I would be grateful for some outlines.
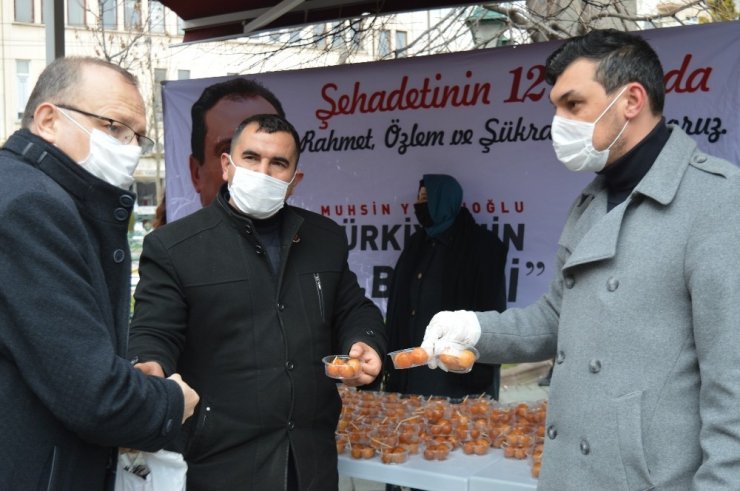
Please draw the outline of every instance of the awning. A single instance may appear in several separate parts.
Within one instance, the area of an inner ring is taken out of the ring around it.
[[[379,15],[421,10],[479,4],[466,0],[276,0],[159,0],[183,19],[185,32],[183,42],[187,43],[231,39],[262,31],[359,17],[365,15]]]

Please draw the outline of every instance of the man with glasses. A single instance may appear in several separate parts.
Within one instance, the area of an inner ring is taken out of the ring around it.
[[[116,446],[158,450],[177,436],[182,422],[191,415],[199,397],[176,373],[167,379],[148,376],[132,368],[125,355],[130,307],[130,259],[127,241],[127,228],[135,197],[128,189],[140,154],[153,144],[144,134],[146,126],[144,104],[133,76],[117,66],[92,58],[61,58],[51,63],[42,73],[28,101],[20,130],[11,136],[0,151],[0,415],[0,489],[111,490],[116,462]]]
[[[124,144],[129,144],[136,138],[136,144],[141,148],[142,155],[152,151],[155,142],[148,137],[138,133],[126,124],[107,117],[91,113],[69,105],[57,104],[57,107],[78,113],[90,117],[97,119],[105,123],[106,131],[114,138]]]
[[[123,189],[129,189],[134,181],[133,175],[141,153],[151,151],[154,143],[151,139],[134,131],[131,127],[114,119],[102,116],[79,109],[70,105],[56,104],[58,111],[82,131],[90,136],[90,151],[87,157],[78,163],[84,168],[94,175],[110,183]],[[93,129],[89,130],[75,118],[71,116],[70,111],[91,118],[94,125]]]

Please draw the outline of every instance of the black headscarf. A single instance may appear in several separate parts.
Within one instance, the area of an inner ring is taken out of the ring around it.
[[[427,200],[429,212],[434,225],[425,228],[426,233],[431,237],[436,237],[450,227],[454,223],[462,204],[463,192],[462,188],[458,182],[452,176],[441,174],[425,174],[423,177],[423,182],[427,192]]]

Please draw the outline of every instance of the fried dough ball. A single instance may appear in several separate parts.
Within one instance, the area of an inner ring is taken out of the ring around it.
[[[466,349],[461,351],[458,355],[452,354],[442,353],[438,355],[439,361],[444,364],[447,369],[455,371],[464,371],[470,369],[476,360],[475,355],[472,351]]]

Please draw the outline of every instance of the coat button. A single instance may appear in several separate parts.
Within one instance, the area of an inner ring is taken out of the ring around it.
[[[589,443],[586,439],[582,439],[580,443],[580,450],[583,455],[588,455],[590,452],[590,447]]]
[[[121,195],[119,198],[119,204],[120,204],[125,207],[132,207],[134,203],[134,202],[133,198],[129,195]]]
[[[601,368],[601,364],[600,360],[596,359],[592,359],[589,364],[589,368],[590,372],[595,374],[600,372]]]
[[[294,369],[294,363],[291,361],[287,361],[285,364],[285,368],[290,371]]]
[[[257,255],[264,255],[264,250],[261,245],[257,245],[255,248],[255,251]]]
[[[417,279],[421,279],[423,275],[420,271],[418,274],[417,272]]]
[[[575,283],[575,278],[571,275],[567,275],[565,278],[565,286],[567,289],[571,289],[574,287]]]
[[[547,434],[550,439],[553,440],[557,437],[557,431],[554,426],[555,425],[550,425],[547,429]]]
[[[165,424],[162,431],[162,435],[164,436],[168,435],[171,431],[174,423],[172,419],[168,419]]]
[[[565,354],[564,351],[561,350],[557,352],[556,358],[556,362],[557,364],[561,364],[563,363],[565,358]]]
[[[247,224],[245,227],[245,230],[247,234],[252,234],[253,230],[251,225]]]
[[[416,315],[416,310],[414,309],[412,309],[410,314],[412,317]]]
[[[292,430],[291,431],[295,428],[295,424],[293,420],[290,420],[287,425],[288,430]]]
[[[116,208],[113,212],[114,218],[119,221],[125,221],[129,219],[129,212],[127,209],[121,208]]]
[[[285,308],[284,304],[280,303],[277,304],[277,308],[280,312],[284,311]]]
[[[610,292],[614,292],[619,286],[619,281],[617,278],[611,277],[607,280],[607,290]]]
[[[696,155],[693,157],[693,161],[697,163],[702,163],[706,162],[707,158],[705,155],[704,155],[698,154],[700,155]]]
[[[124,261],[125,257],[125,252],[121,249],[117,249],[113,251],[113,259],[115,263],[121,263]]]
[[[370,329],[367,329],[365,332],[366,335],[369,336],[374,336],[375,334],[374,330]]]

